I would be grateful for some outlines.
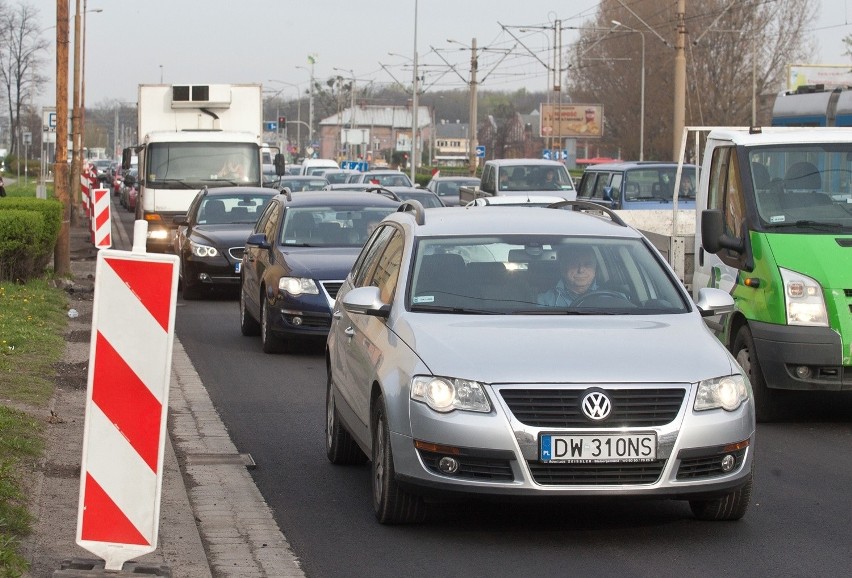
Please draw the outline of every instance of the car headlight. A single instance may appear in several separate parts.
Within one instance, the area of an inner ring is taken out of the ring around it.
[[[317,285],[313,280],[308,278],[286,277],[282,277],[279,281],[279,290],[284,291],[294,296],[297,296],[303,294],[317,294],[319,293]]]
[[[721,408],[727,411],[733,411],[749,398],[746,378],[740,374],[700,381],[698,385],[698,390],[694,406],[695,411],[700,411]]]
[[[813,278],[779,267],[783,282],[787,321],[788,325],[811,326],[828,326],[827,314],[822,290],[820,285]]]
[[[169,238],[169,232],[167,229],[159,228],[152,228],[154,227],[148,229],[147,237],[151,239],[164,240]]]
[[[427,404],[433,410],[444,413],[456,410],[461,410],[479,412],[490,412],[490,403],[482,385],[478,382],[461,379],[430,376],[415,376],[412,381],[410,397],[414,400]]]
[[[190,241],[190,246],[191,252],[194,256],[199,257],[215,257],[219,254],[218,250],[214,247],[204,245]]]

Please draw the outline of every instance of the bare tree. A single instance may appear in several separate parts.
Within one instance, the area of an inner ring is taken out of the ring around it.
[[[687,80],[686,125],[747,125],[751,123],[753,89],[758,98],[758,124],[767,122],[768,116],[762,106],[783,88],[787,63],[803,60],[813,52],[805,32],[816,17],[814,0],[745,0],[734,2],[727,0],[688,2],[685,18],[687,34]],[[601,144],[613,153],[620,151],[624,158],[638,158],[641,102],[640,93],[643,34],[645,46],[645,158],[650,159],[667,159],[671,156],[676,22],[676,3],[641,0],[602,0],[595,18],[587,23],[570,56],[568,90],[574,102],[602,103],[605,108],[605,132]]]
[[[41,72],[46,60],[44,56],[51,44],[41,35],[37,9],[23,1],[13,7],[4,7],[0,12],[0,81],[8,105],[11,133],[10,154],[16,154],[18,142],[17,136],[21,122],[21,113],[27,103],[38,94],[46,82],[46,78]]]

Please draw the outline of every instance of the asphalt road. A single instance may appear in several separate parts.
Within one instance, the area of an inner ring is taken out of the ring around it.
[[[758,425],[755,487],[750,511],[741,522],[711,523],[694,521],[686,503],[669,501],[587,500],[540,504],[472,503],[433,505],[424,525],[403,527],[381,526],[375,521],[371,505],[369,466],[341,467],[330,465],[324,454],[325,373],[322,344],[309,344],[294,354],[268,355],[261,352],[259,339],[241,336],[235,292],[214,294],[210,299],[186,302],[179,298],[176,329],[179,340],[194,364],[239,451],[251,453],[257,464],[252,476],[309,577],[490,576],[647,576],[651,577],[726,576],[846,576],[852,567],[852,395],[789,396],[790,422]],[[130,226],[130,215],[119,208],[121,221]]]
[[[626,501],[592,500],[539,504],[471,503],[432,506],[426,524],[413,527],[383,527],[375,521],[371,507],[369,466],[335,467],[326,460],[323,443],[325,370],[321,343],[311,345],[293,355],[263,355],[258,338],[245,338],[239,332],[237,303],[232,293],[209,300],[178,303],[177,335],[195,365],[240,452],[250,452],[259,466],[252,475],[309,576],[584,576],[780,576],[847,575],[852,565],[852,500],[848,494],[852,481],[852,396],[824,397],[820,403],[804,403],[800,395],[795,401],[796,422],[759,425],[756,480],[751,510],[741,522],[704,524],[693,519],[686,503],[670,501]]]

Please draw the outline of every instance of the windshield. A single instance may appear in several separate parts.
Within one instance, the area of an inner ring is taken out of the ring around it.
[[[260,186],[260,168],[258,147],[252,144],[216,143],[152,143],[148,151],[149,159],[147,168],[146,185],[151,188],[172,189],[199,188],[204,185],[210,187],[217,186],[240,185]]]
[[[499,191],[530,191],[553,190],[573,190],[572,182],[566,168],[561,165],[542,166],[538,165],[515,165],[501,167],[499,178]]]
[[[750,172],[755,192],[756,206],[761,224],[768,230],[776,230],[780,232],[815,233],[836,232],[840,229],[847,233],[852,231],[852,142],[839,144],[793,145],[751,148],[749,152]]]
[[[220,224],[254,224],[273,194],[235,194],[227,196],[220,195],[212,196],[206,196],[199,205],[197,211],[197,223],[201,225]]]
[[[448,312],[478,314],[562,315],[569,314],[622,314],[639,315],[687,312],[689,308],[675,280],[645,243],[637,239],[585,238],[526,235],[522,236],[423,238],[417,245],[409,296],[410,310],[424,312]]]
[[[315,247],[359,247],[363,245],[375,227],[385,216],[394,211],[394,207],[349,207],[313,206],[311,207],[290,207],[286,210],[279,244],[290,246]]]

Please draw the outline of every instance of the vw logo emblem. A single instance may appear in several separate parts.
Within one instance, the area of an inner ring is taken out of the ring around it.
[[[583,413],[590,419],[596,421],[604,420],[610,415],[612,408],[611,400],[602,391],[593,391],[586,394],[582,399],[581,405]]]

